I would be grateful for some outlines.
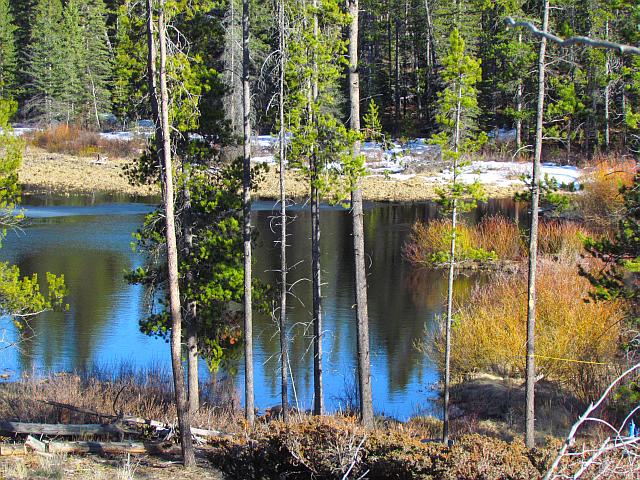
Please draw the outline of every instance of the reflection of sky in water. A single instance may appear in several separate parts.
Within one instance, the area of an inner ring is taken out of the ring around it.
[[[139,367],[155,366],[170,370],[169,347],[163,340],[147,337],[139,332],[138,321],[143,312],[143,292],[142,287],[127,285],[122,273],[140,265],[143,260],[131,250],[131,236],[150,207],[144,204],[87,203],[30,199],[26,210],[29,226],[23,231],[9,234],[0,253],[2,259],[18,264],[24,273],[64,272],[69,290],[70,312],[46,314],[30,322],[32,329],[24,331],[20,349],[0,350],[0,369],[14,372],[71,369],[96,364],[116,369],[122,362]],[[434,365],[414,348],[415,342],[425,337],[425,326],[433,330],[435,317],[441,313],[446,286],[442,274],[430,272],[416,273],[401,257],[401,247],[415,219],[429,219],[436,213],[432,205],[367,205],[365,221],[366,247],[372,268],[369,273],[369,303],[373,392],[376,411],[402,418],[427,408],[435,393],[431,387],[437,379]],[[324,388],[328,410],[344,407],[344,391],[353,387],[356,355],[351,222],[348,212],[339,207],[327,207],[322,210],[322,247],[324,332]],[[291,211],[297,217],[288,230],[293,240],[288,252],[290,264],[298,264],[289,276],[291,282],[299,281],[289,302],[288,321],[292,339],[290,349],[291,365],[298,402],[303,409],[311,406],[313,390],[311,337],[305,332],[305,324],[310,320],[309,221],[308,210],[295,206]],[[255,359],[256,401],[261,409],[279,402],[279,341],[270,315],[255,314]],[[261,235],[256,249],[254,271],[266,283],[277,285],[279,250],[269,224],[274,202],[259,201],[254,204],[255,222]],[[235,382],[238,389],[244,385],[242,359],[236,359],[232,365],[238,372]],[[1,324],[8,339],[16,340],[18,334],[6,318]],[[469,289],[474,281],[460,279],[461,292]],[[489,205],[488,212],[507,206],[496,203]]]

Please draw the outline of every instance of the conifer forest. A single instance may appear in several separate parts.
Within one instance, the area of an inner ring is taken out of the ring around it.
[[[0,478],[474,479],[640,479],[640,2],[625,0],[0,0]]]

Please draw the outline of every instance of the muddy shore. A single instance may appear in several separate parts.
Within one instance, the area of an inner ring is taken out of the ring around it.
[[[23,166],[19,172],[19,177],[27,192],[66,194],[81,194],[104,193],[144,196],[160,195],[159,189],[151,186],[132,186],[127,182],[123,169],[130,159],[111,158],[102,162],[97,162],[95,157],[81,157],[50,152],[30,146],[25,151]],[[390,202],[416,202],[436,199],[435,183],[428,182],[428,175],[417,175],[410,178],[400,179],[378,175],[368,175],[362,181],[364,200]],[[274,199],[279,197],[279,181],[277,169],[271,166],[260,182],[256,194],[257,198]],[[289,197],[304,198],[308,191],[308,183],[295,172],[287,172],[287,189]],[[512,195],[516,189],[512,187],[486,185],[486,192],[491,197],[502,197]]]

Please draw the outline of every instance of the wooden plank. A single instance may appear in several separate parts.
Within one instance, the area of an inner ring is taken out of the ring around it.
[[[4,434],[35,434],[53,436],[72,436],[121,434],[127,432],[117,425],[113,424],[87,424],[83,425],[27,423],[6,421],[0,421],[0,431]]]

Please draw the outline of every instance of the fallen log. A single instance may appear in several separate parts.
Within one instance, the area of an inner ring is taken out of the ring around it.
[[[7,421],[0,421],[0,433],[5,434],[33,434],[53,436],[73,436],[96,435],[121,435],[125,433],[135,433],[137,432],[127,430],[116,424],[86,424],[82,425],[64,424],[53,424],[27,423]]]
[[[25,452],[29,449],[39,453],[65,454],[74,453],[120,454],[165,454],[179,451],[176,445],[167,445],[166,443],[150,442],[108,442],[86,441],[62,442],[42,442],[29,435],[25,444],[21,446]],[[25,453],[14,453],[16,455]]]

